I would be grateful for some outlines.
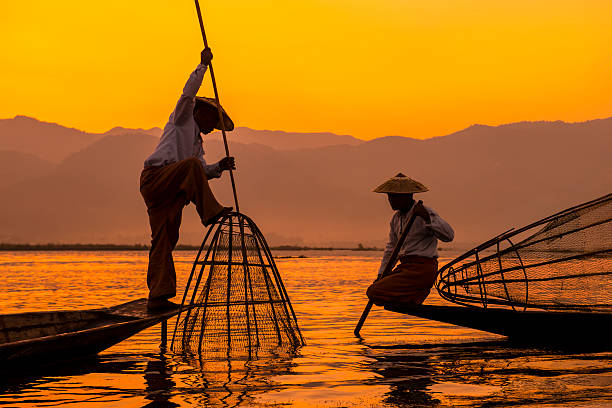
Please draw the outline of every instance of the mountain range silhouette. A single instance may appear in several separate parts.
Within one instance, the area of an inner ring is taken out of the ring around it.
[[[394,136],[366,141],[330,133],[296,133],[238,128],[229,134],[230,152],[237,160],[236,178],[241,210],[256,221],[272,245],[286,244],[348,246],[382,246],[386,240],[391,212],[384,195],[372,193],[372,189],[399,171],[427,185],[431,191],[417,196],[435,209],[455,228],[456,239],[452,246],[465,246],[485,240],[512,227],[522,225],[572,205],[612,192],[612,118],[577,123],[553,122],[523,122],[497,126],[475,125],[450,135],[423,140]],[[148,243],[150,238],[146,210],[139,193],[139,177],[144,160],[154,148],[161,133],[160,129],[133,129],[115,128],[103,134],[92,134],[22,116],[0,121],[0,243]],[[184,210],[181,243],[199,244],[204,232],[192,206]],[[225,154],[218,133],[204,137],[205,158],[211,163],[218,160]],[[221,178],[210,181],[212,189],[223,204],[233,205],[228,174]]]

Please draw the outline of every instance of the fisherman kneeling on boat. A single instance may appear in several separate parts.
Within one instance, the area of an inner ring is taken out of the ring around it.
[[[145,161],[140,181],[140,191],[147,207],[152,236],[147,277],[149,291],[148,310],[159,310],[178,306],[168,300],[176,295],[176,275],[172,256],[172,252],[178,241],[183,207],[193,202],[204,226],[213,224],[233,208],[220,205],[209,187],[208,179],[219,178],[224,170],[236,169],[234,157],[226,157],[218,162],[210,165],[204,161],[201,134],[207,134],[221,127],[217,105],[213,99],[196,97],[206,71],[212,59],[212,51],[207,47],[201,54],[201,62],[188,80],[155,150]],[[224,130],[233,130],[234,124],[222,109]]]
[[[413,194],[429,191],[424,185],[407,177],[400,173],[375,189],[374,192],[387,194],[389,203],[392,209],[396,211],[391,220],[390,227],[389,241],[386,246],[380,268],[378,279],[367,289],[367,295],[374,304],[381,306],[392,304],[419,305],[423,303],[435,282],[438,272],[437,253],[438,239],[447,243],[454,239],[454,232],[450,225],[432,209],[416,202],[413,198]],[[393,251],[403,231],[414,213],[416,217],[399,251],[399,264],[387,276],[382,276],[390,260]]]

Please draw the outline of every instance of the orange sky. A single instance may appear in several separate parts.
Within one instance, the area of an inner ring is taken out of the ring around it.
[[[612,0],[419,0],[383,0],[221,1],[201,0],[204,18],[213,51],[222,102],[239,126],[292,131],[331,131],[367,139],[390,134],[424,138],[453,132],[474,123],[497,124],[525,120],[557,120],[576,121],[612,116]],[[202,44],[193,2],[172,0],[34,1],[3,3],[0,19],[0,70],[0,119],[22,114],[93,132],[103,132],[114,126],[141,127],[163,126],[190,71],[196,66]],[[201,93],[211,92],[208,85]]]

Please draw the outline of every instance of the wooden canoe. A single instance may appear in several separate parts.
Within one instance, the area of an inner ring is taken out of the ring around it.
[[[609,330],[612,325],[612,314],[608,313],[533,311],[515,311],[507,309],[466,307],[462,306],[438,306],[434,305],[408,306],[388,305],[385,309],[396,312],[502,335],[520,342],[553,344],[600,345],[612,347]]]
[[[0,366],[20,364],[26,362],[30,364],[40,364],[67,360],[89,355],[94,355],[118,343],[143,330],[170,318],[179,312],[179,308],[155,313],[148,313],[146,307],[147,299],[143,298],[108,308],[76,311],[54,311],[21,313],[0,316]]]

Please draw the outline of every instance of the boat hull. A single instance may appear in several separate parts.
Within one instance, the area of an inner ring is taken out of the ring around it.
[[[413,307],[391,305],[384,308],[391,311],[470,328],[506,336],[512,340],[532,343],[590,345],[603,345],[612,346],[612,342],[609,336],[609,329],[612,325],[612,314],[604,313],[560,312],[538,311],[516,311],[503,309],[460,307],[462,306],[446,306],[424,305]]]
[[[110,308],[71,312],[56,312],[28,313],[0,316],[0,364],[14,366],[20,364],[44,364],[75,359],[85,356],[94,355],[120,342],[145,329],[168,319],[178,313],[178,309],[159,313],[149,314],[146,310],[146,299],[140,299]]]

